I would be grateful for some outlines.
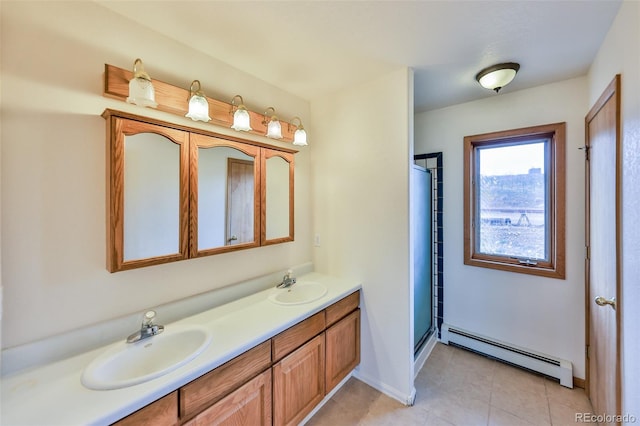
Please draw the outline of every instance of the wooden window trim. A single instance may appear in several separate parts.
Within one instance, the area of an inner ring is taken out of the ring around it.
[[[550,124],[470,136],[464,137],[464,264],[500,270],[560,279],[565,279],[565,201],[566,195],[565,178],[566,122]],[[475,164],[474,147],[490,145],[494,143],[517,142],[537,137],[549,137],[551,141],[550,146],[550,207],[550,233],[549,262],[542,262],[529,266],[520,264],[519,260],[506,257],[475,253],[475,234],[474,230],[475,194],[473,190],[473,181]]]

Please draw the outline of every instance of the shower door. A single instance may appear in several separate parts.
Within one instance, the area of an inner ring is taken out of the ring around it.
[[[412,191],[414,215],[413,226],[414,254],[414,353],[417,353],[427,339],[432,329],[433,308],[432,291],[432,179],[431,171],[420,166],[412,165],[412,171],[413,187]]]

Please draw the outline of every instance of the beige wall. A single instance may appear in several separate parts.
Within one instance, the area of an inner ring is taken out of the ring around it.
[[[584,244],[584,155],[578,148],[584,144],[584,118],[587,102],[585,77],[519,91],[490,96],[484,99],[416,115],[415,153],[443,152],[444,214],[444,323],[536,351],[569,360],[574,364],[574,377],[585,378],[584,347],[584,277],[583,266]],[[558,122],[567,122],[566,157],[566,281],[463,265],[463,140],[464,136]]]
[[[411,70],[401,69],[375,81],[365,83],[336,94],[312,101],[311,108],[314,136],[311,148],[312,160],[313,214],[314,233],[320,237],[320,246],[314,248],[314,263],[317,271],[333,275],[358,279],[363,284],[362,359],[358,374],[360,378],[404,402],[409,398],[413,390],[413,364],[409,274],[409,166],[410,162],[413,107],[412,92],[412,75]]]
[[[622,414],[630,414],[640,419],[640,333],[637,328],[640,323],[640,287],[637,282],[640,275],[640,224],[637,217],[640,210],[640,9],[640,2],[625,0],[588,74],[589,86],[589,105],[593,105],[603,91],[616,74],[621,74],[622,110],[622,247],[621,306],[623,321],[621,333],[622,353]]]
[[[4,288],[3,348],[11,347],[145,309],[303,263],[311,259],[310,221],[309,152],[304,148],[295,157],[296,242],[110,274],[105,267],[105,121],[99,116],[105,108],[119,109],[216,131],[239,135],[233,131],[109,99],[102,97],[102,76],[105,62],[128,69],[136,58],[141,56],[151,77],[187,88],[193,79],[200,79],[206,94],[225,101],[237,93],[243,95],[247,108],[260,112],[272,104],[282,118],[299,114],[306,123],[310,104],[281,90],[142,27],[92,2],[2,2],[1,54],[2,95],[1,210],[2,222],[2,281]]]

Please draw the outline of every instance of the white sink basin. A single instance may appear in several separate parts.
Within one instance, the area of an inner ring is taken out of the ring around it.
[[[202,352],[210,343],[212,339],[211,333],[206,328],[195,326],[168,326],[163,333],[132,343],[120,342],[115,344],[97,357],[86,367],[82,375],[82,384],[89,389],[102,390],[116,389],[130,386],[145,382],[168,373],[192,360]]]
[[[269,300],[276,304],[285,305],[295,305],[308,303],[316,300],[324,296],[327,292],[327,287],[323,284],[311,281],[306,281],[302,282],[298,282],[290,287],[278,290],[269,296]]]

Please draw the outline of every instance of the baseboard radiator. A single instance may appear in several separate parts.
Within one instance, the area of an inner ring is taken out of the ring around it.
[[[559,379],[561,385],[569,388],[573,388],[573,382],[572,363],[568,361],[515,346],[483,336],[446,324],[442,324],[441,340],[445,343],[451,343],[495,358],[545,375]]]

